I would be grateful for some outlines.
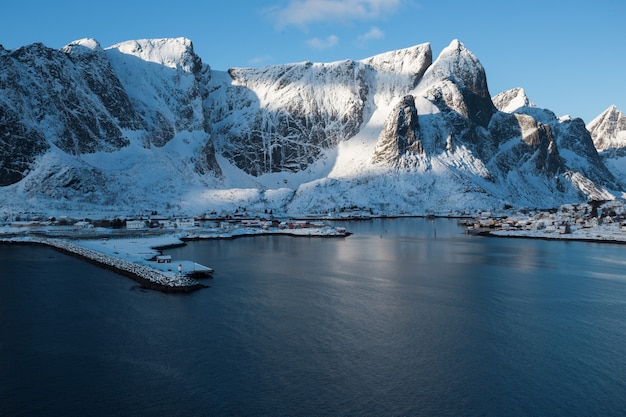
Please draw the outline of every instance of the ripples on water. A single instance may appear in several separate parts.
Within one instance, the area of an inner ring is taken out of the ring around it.
[[[344,239],[293,238],[274,236],[198,242],[166,252],[176,258],[191,259],[216,269],[210,288],[184,296],[137,290],[132,281],[47,249],[0,246],[0,260],[9,272],[0,279],[0,370],[0,402],[12,415],[73,414],[108,415],[481,415],[587,415],[619,416],[626,410],[626,287],[622,246],[584,243],[477,238],[464,235],[453,220],[397,219],[349,223],[354,235]]]

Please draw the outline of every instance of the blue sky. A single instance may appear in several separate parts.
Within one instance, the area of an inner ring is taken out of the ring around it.
[[[567,1],[546,0],[500,1],[353,0],[241,0],[237,1],[161,0],[54,1],[0,0],[2,15],[0,42],[7,50],[38,42],[57,49],[74,40],[87,37],[96,38],[104,48],[125,40],[184,36],[192,40],[199,56],[215,70],[225,70],[231,67],[260,66],[304,61],[325,62],[346,59],[360,59],[384,52],[430,42],[434,57],[454,39],[458,39],[479,58],[486,70],[491,95],[515,87],[524,87],[530,97],[538,106],[551,109],[558,115],[570,114],[588,122],[612,104],[626,112],[626,2],[621,0]]]

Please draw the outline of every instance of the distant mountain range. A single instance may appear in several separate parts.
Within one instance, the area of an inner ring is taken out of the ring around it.
[[[582,119],[560,118],[549,110],[537,107],[520,88],[491,96],[482,64],[461,42],[454,40],[434,59],[429,43],[356,61],[350,60],[328,63],[305,62],[257,68],[232,68],[228,72],[214,71],[195,54],[191,40],[180,38],[127,41],[104,49],[94,39],[81,39],[57,50],[36,43],[12,51],[0,49],[0,217],[24,213],[134,214],[152,212],[201,214],[210,211],[250,210],[289,214],[324,213],[357,206],[381,214],[423,214],[509,207],[552,207],[567,203],[621,198],[626,186],[626,116],[613,105],[586,126]]]

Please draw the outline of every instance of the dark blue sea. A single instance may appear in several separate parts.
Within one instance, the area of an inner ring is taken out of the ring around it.
[[[127,278],[47,248],[0,245],[0,416],[626,416],[626,245],[476,237],[465,235],[455,220],[389,219],[343,223],[354,234],[346,238],[302,238],[271,236],[193,242],[184,247],[165,251],[176,259],[188,259],[213,267],[216,272],[208,288],[189,294],[175,295],[142,289]]]

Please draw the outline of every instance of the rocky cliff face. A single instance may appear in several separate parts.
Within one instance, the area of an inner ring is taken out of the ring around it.
[[[132,110],[128,116],[124,115],[119,122],[113,120],[112,115],[119,115],[118,104],[124,109],[128,99],[111,69],[104,61],[97,62],[99,52],[75,54],[50,49],[40,44],[34,44],[11,52],[3,50],[0,54],[0,115],[0,128],[3,143],[1,149],[3,163],[0,172],[0,184],[7,185],[19,181],[27,174],[30,164],[51,146],[55,146],[67,153],[77,155],[99,151],[115,151],[129,143],[121,129],[131,127],[134,121]]]
[[[544,124],[538,121],[530,115],[514,113],[499,113],[493,117],[489,127],[491,135],[499,140],[501,144],[495,156],[489,162],[505,175],[512,171],[525,171],[530,174],[552,177],[565,171],[565,167],[560,157],[553,130],[550,124]]]
[[[106,49],[106,55],[132,103],[133,108],[141,117],[141,126],[145,132],[143,139],[145,147],[153,146],[162,147],[179,132],[205,130],[205,116],[203,110],[203,101],[208,95],[207,85],[210,78],[210,68],[203,65],[199,57],[194,53],[191,41],[184,38],[174,39],[151,39],[123,42]]]
[[[119,80],[115,71],[105,53],[98,42],[93,39],[83,39],[69,44],[60,50],[81,70],[90,91],[94,93],[113,119],[117,121],[120,129],[141,129],[141,121],[136,112],[124,87]]]
[[[622,187],[603,162],[594,146],[590,135],[581,119],[558,118],[549,110],[524,105],[520,106],[509,104],[505,105],[516,109],[510,113],[501,112],[494,115],[489,127],[492,137],[504,139],[499,146],[499,150],[496,156],[491,162],[501,172],[507,175],[523,175],[531,173],[542,174],[539,178],[544,177],[545,184],[551,184],[556,192],[564,193],[568,189],[577,190],[591,199],[610,199],[610,193],[606,190],[615,190]],[[511,95],[519,102],[519,91]],[[528,102],[526,97],[522,102]]]
[[[305,169],[317,160],[324,149],[329,149],[356,134],[363,120],[364,108],[369,89],[365,79],[367,70],[353,60],[329,64],[304,63],[257,69],[230,69],[229,74],[232,79],[213,86],[208,102],[209,123],[220,153],[242,170],[254,176],[275,172],[297,172]]]
[[[424,151],[420,137],[418,117],[415,105],[415,98],[411,95],[407,95],[395,106],[385,124],[382,131],[379,136],[378,142],[372,160],[373,164],[382,162],[396,164],[409,157],[422,154]]]
[[[416,97],[421,96],[436,106],[439,112],[433,112],[424,106],[425,114],[411,113],[405,99],[392,111],[379,138],[372,162],[406,167],[406,157],[416,153],[424,155],[419,165],[429,170],[440,164],[453,168],[456,176],[461,174],[469,180],[477,174],[493,186],[508,188],[512,182],[520,182],[523,192],[511,189],[509,195],[512,201],[532,195],[576,195],[599,199],[612,198],[606,189],[621,189],[621,185],[607,168],[599,156],[581,119],[558,119],[550,110],[538,109],[520,88],[501,93],[494,98],[496,105],[490,100],[484,70],[476,58],[461,44],[454,40],[427,70],[413,92]],[[426,122],[415,123],[409,141],[419,144],[419,153],[407,146],[405,112]],[[456,151],[459,147],[466,150],[482,164],[475,160],[459,172]]]
[[[173,40],[147,40],[122,43],[104,51],[94,39],[85,39],[73,42],[60,50],[54,50],[37,43],[12,51],[0,50],[0,184],[5,186],[19,182],[29,174],[44,153],[57,149],[67,154],[76,156],[101,152],[111,153],[119,151],[135,141],[141,142],[144,147],[163,146],[179,132],[205,131],[205,120],[202,103],[207,94],[207,87],[210,71],[193,52],[191,41],[182,38]],[[66,178],[72,171],[77,174],[70,179],[53,176],[58,182],[36,181],[28,189],[36,192],[37,185],[47,193],[51,187],[65,188],[66,183],[85,184],[79,191],[90,193],[90,184],[84,169],[64,170]],[[202,158],[197,159],[198,171],[219,173],[209,136],[206,132]],[[88,171],[97,171],[97,167],[83,167]]]
[[[600,157],[611,173],[616,177],[619,184],[626,184],[626,115],[614,106],[611,106],[589,123],[586,128],[589,132],[595,147],[600,153]],[[624,189],[618,185],[614,189]]]
[[[403,95],[417,84],[433,60],[428,43],[414,47],[379,55],[360,61],[342,61],[325,64],[308,62],[253,69],[230,69],[228,77],[216,75],[211,83],[211,93],[207,102],[207,112],[218,152],[242,170],[254,176],[276,172],[298,172],[306,169],[320,158],[324,152],[355,136],[376,106]]]
[[[21,200],[88,204],[137,207],[147,204],[169,207],[210,207],[218,197],[237,205],[237,195],[245,195],[259,204],[287,211],[320,210],[349,205],[367,205],[383,210],[421,211],[449,206],[539,205],[612,198],[611,191],[624,189],[621,173],[616,179],[596,150],[613,131],[622,132],[622,115],[614,111],[590,125],[591,135],[580,119],[558,119],[551,111],[535,107],[521,88],[502,93],[491,99],[484,69],[478,59],[461,43],[455,40],[433,61],[430,46],[425,44],[357,61],[288,64],[254,69],[235,68],[225,72],[212,71],[194,52],[191,40],[179,38],[127,41],[104,49],[93,39],[82,39],[56,51],[37,43],[14,51],[0,50],[0,194],[18,206]]]

